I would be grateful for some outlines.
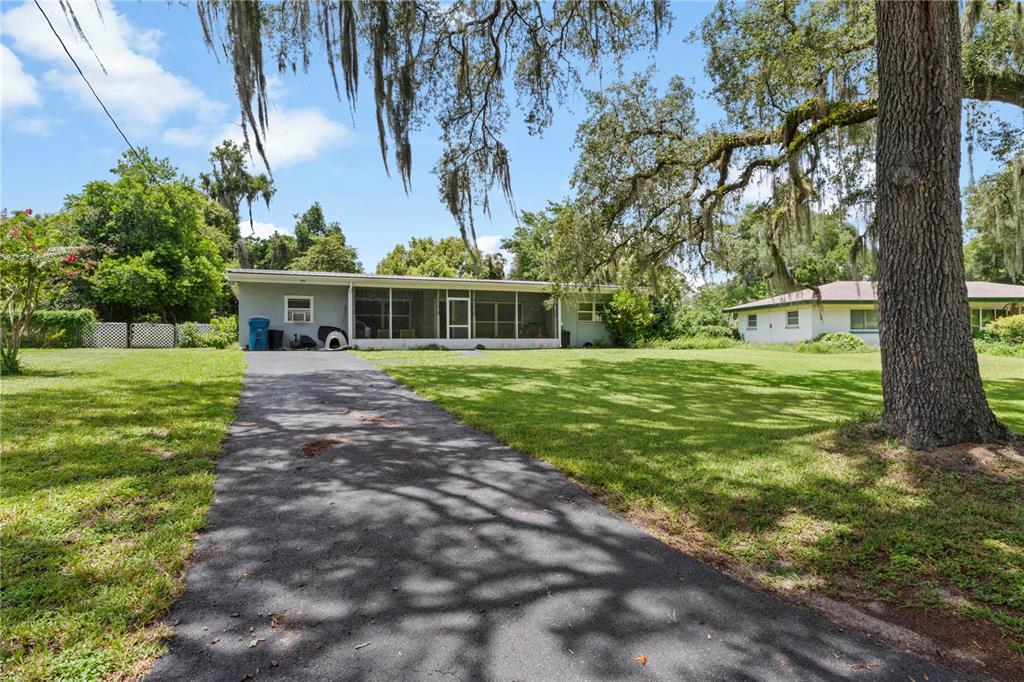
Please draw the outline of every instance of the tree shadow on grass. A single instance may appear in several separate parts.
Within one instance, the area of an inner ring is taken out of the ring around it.
[[[453,677],[460,679],[670,679],[693,676],[711,679],[820,679],[852,676],[884,678],[925,673],[933,680],[953,677],[951,672],[839,629],[810,613],[744,587],[642,533],[600,505],[547,465],[502,445],[358,364],[344,370],[313,354],[281,354],[253,358],[239,410],[218,466],[217,493],[183,596],[167,620],[177,624],[170,652],[156,665],[152,680],[242,679],[243,675],[354,680]],[[527,420],[540,403],[562,397],[553,389],[506,397],[506,411]],[[451,368],[469,388],[490,376],[514,377],[494,368]],[[697,407],[702,416],[740,420],[742,409],[712,402]],[[592,418],[608,418],[613,396],[598,399]],[[519,369],[531,389],[545,389],[545,377]],[[618,424],[653,414],[649,406],[637,405]],[[606,437],[598,433],[575,435],[585,450]],[[800,431],[822,426],[823,416],[796,427]],[[309,442],[329,443],[307,457]],[[685,433],[705,444],[698,428]],[[647,666],[633,659],[643,651]]]

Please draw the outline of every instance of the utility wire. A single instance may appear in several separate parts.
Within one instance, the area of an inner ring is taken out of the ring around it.
[[[38,0],[34,0],[36,6],[46,21],[50,29],[60,44],[67,56],[74,66],[96,100],[117,131],[121,136],[138,161],[146,170],[155,183],[161,186],[163,185],[134,145],[130,141],[96,91],[71,53]]]

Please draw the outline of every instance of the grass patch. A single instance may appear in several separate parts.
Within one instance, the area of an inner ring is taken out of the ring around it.
[[[881,411],[879,354],[875,353],[813,355],[735,346],[725,350],[555,350],[428,355],[416,361],[380,365],[393,377],[501,440],[550,462],[673,544],[713,562],[727,564],[770,588],[785,592],[813,591],[859,603],[875,602],[934,613],[943,610],[993,631],[1010,649],[1024,647],[1024,481],[1014,467],[962,469],[890,454],[896,445],[839,425],[853,416]],[[1013,429],[1024,432],[1024,375],[1018,358],[980,356],[985,385],[993,410]]]
[[[135,677],[162,648],[158,619],[180,592],[196,530],[201,529],[213,492],[214,464],[225,427],[232,419],[240,390],[244,359],[240,352],[204,350],[77,350],[24,350],[25,375],[3,378],[2,494],[0,508],[3,601],[0,649],[5,680],[118,679]]]

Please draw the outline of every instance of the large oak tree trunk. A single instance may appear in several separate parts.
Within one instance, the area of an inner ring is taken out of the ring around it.
[[[911,446],[926,449],[967,441],[991,442],[1009,436],[989,407],[982,386],[976,352],[973,347],[963,261],[960,193],[959,188],[962,67],[958,6],[955,1],[930,2],[881,0],[877,4],[877,44],[879,89],[877,131],[878,302],[885,429]]]

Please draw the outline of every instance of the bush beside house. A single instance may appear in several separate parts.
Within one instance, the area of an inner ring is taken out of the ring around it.
[[[187,322],[181,325],[178,346],[189,348],[229,348],[237,342],[238,324],[236,315],[219,318],[212,318],[210,324],[212,328],[206,332],[201,331],[198,324],[194,322]]]

